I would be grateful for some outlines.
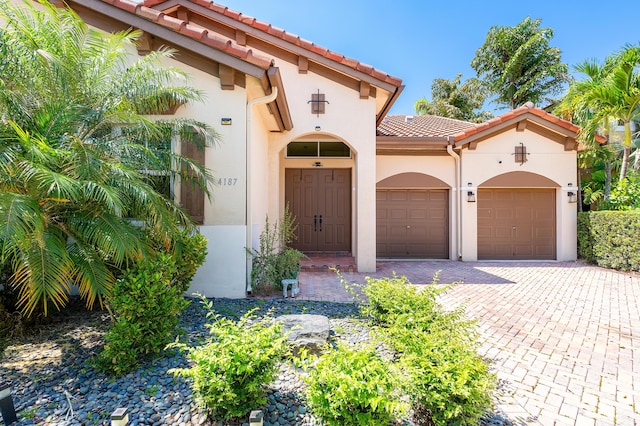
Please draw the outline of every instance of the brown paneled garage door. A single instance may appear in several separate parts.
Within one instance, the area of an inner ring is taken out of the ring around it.
[[[432,259],[449,258],[449,237],[448,190],[425,189],[413,190],[388,190],[378,189],[377,194],[377,256],[381,258],[419,258]]]
[[[556,259],[556,227],[555,204],[555,189],[485,189],[479,188],[478,193],[478,259],[512,259],[517,260],[540,259],[547,260]]]

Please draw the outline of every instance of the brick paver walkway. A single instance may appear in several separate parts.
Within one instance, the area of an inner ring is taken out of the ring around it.
[[[446,261],[420,262],[391,262],[379,262],[377,274],[345,273],[343,278],[350,282],[364,282],[364,276],[388,276],[395,271],[399,275],[405,275],[415,284],[428,283],[435,272],[440,271],[440,283],[461,282],[444,295],[443,303],[450,306],[465,305],[470,316],[478,319],[483,341],[482,354],[493,360],[493,368],[508,391],[499,398],[499,406],[515,424],[568,425],[640,425],[640,278],[638,274],[618,272],[575,262],[481,262],[473,263]],[[300,298],[333,301],[349,301],[350,297],[334,274],[305,272],[300,275],[301,289]]]

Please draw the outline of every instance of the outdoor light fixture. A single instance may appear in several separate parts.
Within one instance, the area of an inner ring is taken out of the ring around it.
[[[313,166],[316,167],[321,167],[323,166],[321,162],[319,161],[315,162],[314,162]]]
[[[263,426],[263,412],[260,410],[255,410],[250,413],[249,424],[251,426]]]
[[[475,193],[472,191],[468,191],[467,194],[467,201],[471,203],[475,203],[476,201]]]
[[[570,191],[567,193],[568,197],[568,202],[571,203],[577,203],[577,193],[575,192]]]
[[[17,418],[12,397],[11,393],[11,389],[9,383],[0,380],[0,413],[5,425],[11,424],[17,421]]]
[[[129,417],[128,408],[117,408],[111,415],[111,426],[127,426],[129,422]]]
[[[317,125],[316,127],[315,125],[315,131],[321,131],[321,126]]]

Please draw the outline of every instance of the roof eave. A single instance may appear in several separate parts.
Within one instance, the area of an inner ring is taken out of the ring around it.
[[[395,90],[392,95],[381,110],[377,115],[376,120],[376,128],[381,124],[384,118],[388,113],[393,105],[396,101],[404,89],[406,85],[399,85]]]

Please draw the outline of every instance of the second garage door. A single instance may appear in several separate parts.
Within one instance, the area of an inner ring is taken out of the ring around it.
[[[419,190],[394,190],[377,190],[377,256],[381,258],[409,258],[442,259],[449,258],[449,237],[448,190],[431,189]]]
[[[549,260],[556,259],[556,234],[555,189],[510,189],[478,189],[478,259],[502,259],[525,260],[533,259]]]

